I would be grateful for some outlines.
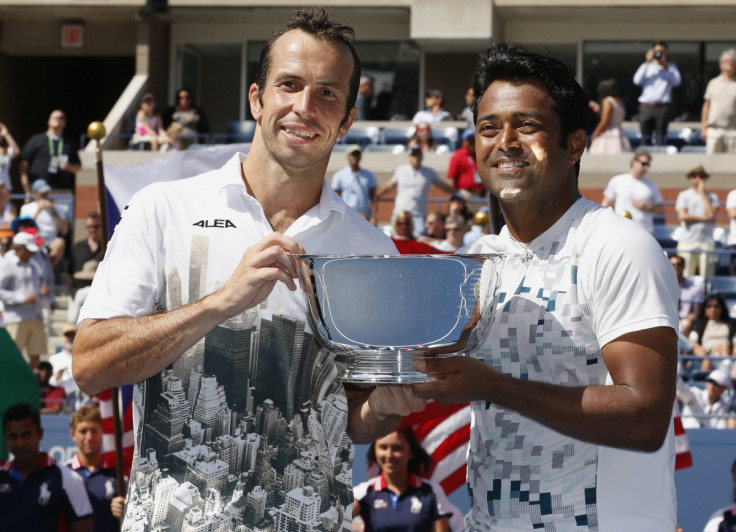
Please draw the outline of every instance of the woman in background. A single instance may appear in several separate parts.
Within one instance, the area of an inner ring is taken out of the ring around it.
[[[600,104],[600,121],[592,133],[590,146],[588,151],[593,154],[622,153],[631,151],[631,146],[623,130],[622,125],[625,115],[625,107],[620,97],[615,79],[607,79],[599,82],[598,89]]]
[[[368,451],[368,460],[377,464],[381,471],[380,475],[353,488],[355,499],[353,510],[354,523],[353,530],[364,530],[368,532],[387,532],[398,530],[409,532],[448,532],[451,512],[442,507],[442,502],[447,500],[440,486],[418,476],[420,469],[428,470],[430,463],[430,457],[417,441],[412,429],[408,427],[389,434],[373,442]]]

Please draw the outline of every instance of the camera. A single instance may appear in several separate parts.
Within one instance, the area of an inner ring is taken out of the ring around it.
[[[657,50],[658,51],[655,51],[653,55],[655,59],[659,60],[660,59],[662,58],[663,54],[661,51]]]

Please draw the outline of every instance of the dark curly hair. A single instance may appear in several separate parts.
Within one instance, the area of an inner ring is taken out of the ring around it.
[[[475,98],[472,108],[474,119],[477,124],[479,101],[492,82],[497,81],[515,82],[530,80],[539,80],[544,84],[553,102],[553,109],[560,119],[561,127],[561,147],[566,148],[568,135],[572,132],[586,127],[589,113],[588,100],[585,92],[567,66],[555,59],[530,52],[522,48],[511,46],[503,41],[492,44],[480,57],[473,79],[473,87]],[[579,174],[579,160],[575,165],[576,176]]]
[[[264,91],[272,60],[271,53],[274,43],[282,36],[291,30],[301,30],[314,37],[330,43],[342,43],[347,47],[351,54],[353,61],[353,70],[350,77],[346,113],[342,123],[346,121],[352,108],[354,107],[357,97],[362,68],[354,43],[354,30],[349,26],[332,21],[332,13],[324,8],[297,9],[286,25],[276,31],[268,41],[261,52],[259,65],[256,75],[255,82],[259,89],[259,99]]]

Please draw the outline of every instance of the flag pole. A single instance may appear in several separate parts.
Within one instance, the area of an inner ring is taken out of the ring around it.
[[[96,166],[98,193],[98,210],[100,217],[102,238],[101,245],[102,254],[104,255],[109,237],[109,228],[107,212],[106,191],[104,177],[101,142],[107,133],[103,122],[95,121],[90,123],[87,130],[89,137],[96,142]],[[114,427],[117,491],[119,496],[125,496],[122,445],[122,427],[119,396],[119,388],[114,386],[111,390]]]

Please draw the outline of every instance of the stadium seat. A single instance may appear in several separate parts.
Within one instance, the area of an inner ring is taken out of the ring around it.
[[[246,120],[244,121],[229,121],[227,127],[227,132],[225,138],[225,144],[238,143],[248,143],[252,141],[256,127],[256,121],[252,120]]]
[[[415,126],[393,127],[384,127],[381,136],[381,144],[392,145],[400,144],[404,146],[408,146],[408,142],[412,137],[415,130]]]
[[[445,127],[436,125],[432,127],[432,135],[437,145],[444,145],[448,147],[449,151],[454,151],[458,146],[459,133],[457,127]]]
[[[406,152],[406,147],[401,144],[370,144],[365,147],[365,153],[385,153],[400,154]]]
[[[353,125],[349,130],[345,136],[341,139],[340,143],[349,145],[356,144],[364,148],[369,145],[374,144],[378,144],[380,140],[380,129],[375,126],[357,126]]]
[[[699,153],[703,154],[706,153],[706,147],[703,145],[685,145],[680,148],[680,153]]]

